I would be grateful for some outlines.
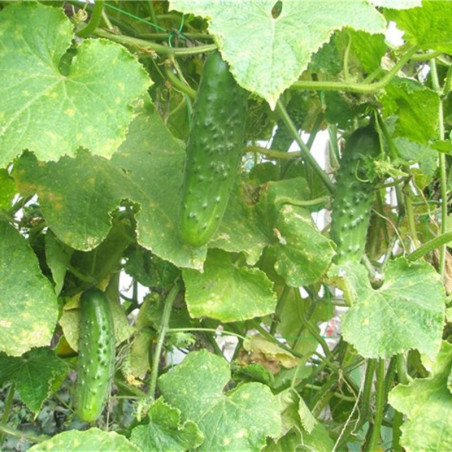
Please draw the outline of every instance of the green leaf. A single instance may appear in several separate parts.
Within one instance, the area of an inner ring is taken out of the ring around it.
[[[164,398],[173,406],[180,410],[184,419],[189,419],[197,423],[206,438],[199,451],[258,451],[264,446],[267,435],[273,437],[280,435],[281,421],[277,402],[269,388],[259,383],[246,383],[225,394],[223,390],[230,378],[230,371],[228,363],[222,358],[203,350],[189,353],[183,362],[159,378],[159,386]]]
[[[109,432],[103,431],[97,428],[92,428],[85,431],[80,431],[72,430],[57,434],[50,439],[40,443],[30,448],[30,452],[42,452],[46,451],[65,452],[85,452],[89,451],[104,452],[120,451],[123,452],[139,452],[140,449],[127,440],[125,437],[114,432]]]
[[[0,24],[2,45],[0,49],[0,71],[3,75],[0,87],[0,146],[2,150],[0,165],[6,165],[25,149],[34,152],[40,160],[56,160],[64,154],[73,155],[80,146],[100,155],[110,157],[124,140],[127,128],[133,117],[132,103],[145,93],[150,83],[148,76],[136,59],[122,46],[106,40],[85,40],[78,46],[67,75],[61,72],[60,64],[73,39],[72,24],[61,9],[28,2],[11,5],[0,12]]]
[[[344,294],[351,307],[342,317],[342,332],[344,339],[353,345],[361,356],[368,358],[388,358],[396,354],[415,349],[434,358],[440,348],[445,310],[445,294],[441,279],[432,266],[423,261],[411,262],[404,258],[398,258],[388,264],[382,286],[375,290],[370,285],[365,268],[359,264],[349,263],[335,267],[331,273],[340,288],[344,290]]]
[[[0,209],[5,209],[5,210],[10,208],[14,197],[17,191],[13,178],[11,177],[6,169],[0,169]]]
[[[290,205],[285,205],[280,211],[278,219],[275,229],[277,232],[278,242],[275,269],[278,274],[283,277],[286,282],[289,286],[297,287],[314,283],[326,272],[331,262],[334,253],[332,242],[320,233],[314,224],[308,210],[302,208]]]
[[[452,359],[452,345],[444,341],[441,350],[433,366],[432,375],[427,378],[414,380],[407,385],[397,385],[389,394],[389,402],[396,409],[406,415],[406,419],[401,428],[402,432],[401,444],[407,452],[426,451],[446,451],[452,449],[452,425],[450,421],[452,414],[452,395],[446,386],[451,371]]]
[[[335,30],[348,26],[371,33],[385,33],[385,21],[375,8],[363,1],[341,2],[326,0],[304,1],[283,1],[281,13],[275,19],[271,13],[276,2],[272,0],[249,0],[245,2],[237,2],[210,0],[197,1],[189,0],[175,0],[170,2],[170,7],[186,13],[191,13],[208,18],[210,32],[218,43],[224,58],[231,66],[231,70],[240,85],[266,99],[273,109],[281,93],[295,81],[306,68],[312,55],[326,42]]]
[[[322,235],[314,224],[308,210],[300,206],[309,203],[310,195],[306,180],[300,176],[296,178],[267,183],[262,189],[257,207],[257,211],[267,234],[269,242],[275,243],[273,247],[276,256],[275,269],[278,274],[283,277],[288,285],[296,287],[310,284],[318,280],[327,269],[331,262],[334,253],[331,241]]]
[[[418,7],[406,10],[388,10],[384,12],[387,19],[396,22],[398,28],[405,31],[404,38],[411,44],[415,44],[426,50],[430,49],[442,51],[448,53],[452,53],[452,30],[450,26],[450,18],[452,15],[452,3],[448,1],[426,0],[422,0],[422,7]]]
[[[267,238],[260,228],[259,222],[254,209],[246,206],[243,201],[243,196],[241,191],[235,193],[231,197],[226,211],[218,231],[208,245],[211,248],[219,248],[230,253],[239,252],[244,252],[248,264],[253,265],[256,263],[260,256],[264,247],[268,244]]]
[[[52,232],[48,231],[45,236],[45,250],[46,262],[51,271],[53,280],[55,283],[55,293],[59,294],[62,289],[68,265],[72,256],[73,250],[66,246],[58,240]]]
[[[151,407],[148,414],[149,420],[149,424],[136,426],[132,431],[130,440],[143,451],[152,452],[152,451],[159,452],[163,451],[168,452],[183,452],[187,450],[192,450],[200,446],[204,440],[204,436],[196,424],[192,421],[181,422],[181,414],[179,410],[165,403],[161,397]]]
[[[412,80],[396,78],[385,88],[385,94],[380,97],[383,108],[383,114],[387,117],[395,114],[397,118],[395,129],[395,136],[399,136],[407,138],[420,143],[426,143],[438,134],[438,112],[440,101],[438,93]]]
[[[22,156],[15,167],[14,176],[22,192],[30,194],[37,193],[46,222],[60,240],[76,249],[87,251],[96,247],[107,235],[111,227],[111,211],[118,207],[123,199],[128,199],[139,204],[139,211],[137,215],[137,237],[140,244],[162,258],[182,267],[202,268],[206,253],[206,247],[195,249],[181,244],[178,237],[177,226],[180,195],[179,190],[182,183],[182,174],[185,155],[181,143],[172,136],[151,104],[147,102],[131,125],[126,140],[110,161],[86,152],[79,152],[75,158],[64,157],[57,162],[39,163],[29,154]]]
[[[299,394],[295,390],[287,389],[278,394],[278,399],[282,409],[283,431],[282,430],[283,435],[290,431],[294,427],[300,430],[300,429],[304,430],[308,433],[312,433],[317,423],[317,421]]]
[[[420,168],[425,175],[432,177],[436,171],[438,155],[433,146],[425,145],[411,141],[408,139],[401,137],[396,137],[393,141],[399,156],[409,164],[418,163]]]
[[[20,357],[10,357],[0,352],[0,387],[7,383],[14,383],[20,398],[27,406],[30,410],[36,413],[41,409],[42,404],[59,386],[67,375],[69,368],[67,364],[56,356],[53,351],[47,348],[35,348]]]
[[[20,235],[18,231],[7,223],[0,221],[0,350],[17,357],[34,347],[44,346],[50,343],[57,320],[58,312],[57,299],[49,281],[41,273],[37,258],[27,241]]]
[[[136,247],[129,253],[124,270],[142,285],[152,288],[162,288],[166,289],[172,285],[178,274],[178,269],[170,263],[159,258],[141,247]]]
[[[276,305],[276,298],[272,288],[273,284],[262,271],[256,268],[240,267],[233,263],[231,255],[219,250],[210,250],[205,264],[203,273],[189,269],[183,269],[183,277],[186,289],[186,301],[190,315],[195,318],[207,316],[225,322],[231,322],[244,320],[273,313]]]
[[[376,6],[389,8],[396,9],[406,9],[410,8],[419,7],[422,5],[422,0],[370,0],[370,3],[374,4]]]
[[[343,53],[350,42],[350,51],[348,63],[350,70],[355,66],[360,67],[364,73],[371,73],[381,67],[381,61],[387,50],[387,46],[385,43],[385,38],[384,34],[370,34],[364,31],[359,31],[347,29],[346,31],[339,33],[337,39],[340,43]]]

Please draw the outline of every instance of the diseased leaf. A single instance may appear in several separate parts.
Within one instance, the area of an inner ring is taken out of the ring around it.
[[[36,413],[41,409],[42,404],[59,386],[67,375],[69,368],[67,364],[56,356],[54,352],[47,348],[35,348],[20,357],[10,357],[0,352],[0,387],[7,383],[14,383],[20,398],[27,406],[30,410]]]
[[[126,452],[139,452],[140,449],[127,440],[125,437],[114,432],[109,432],[103,431],[97,428],[93,428],[83,431],[72,430],[60,433],[45,441],[37,444],[30,448],[30,452],[42,452],[46,451],[63,452],[84,452],[88,451],[105,452],[117,451]]]
[[[203,435],[195,423],[189,420],[184,422],[181,421],[181,414],[179,410],[172,407],[159,398],[150,408],[148,413],[149,421],[148,425],[140,425],[132,429],[130,441],[142,450],[149,452],[182,452],[195,449],[201,445],[204,439]]]
[[[57,320],[58,312],[58,305],[56,296],[49,281],[42,275],[37,258],[27,241],[20,234],[17,230],[4,221],[0,221],[0,350],[12,356],[22,355],[33,347],[46,346],[50,343]]]
[[[442,347],[433,366],[432,375],[427,378],[414,380],[407,385],[398,384],[389,394],[389,402],[396,409],[406,415],[406,419],[401,428],[402,432],[401,444],[407,452],[428,451],[444,451],[452,449],[452,425],[450,421],[452,414],[452,395],[448,389],[447,384],[451,370],[452,360],[452,345],[444,341]]]
[[[351,306],[342,318],[342,332],[344,339],[351,343],[362,356],[368,358],[385,358],[414,349],[433,357],[437,354],[440,348],[445,310],[445,292],[439,276],[429,264],[423,261],[411,262],[402,257],[388,263],[382,286],[375,290],[370,285],[365,267],[355,263],[347,263],[335,267],[330,274],[333,279],[344,292],[345,298]]]
[[[137,228],[138,242],[158,256],[178,266],[201,268],[206,254],[206,247],[196,249],[183,245],[179,240],[177,232],[177,222],[183,166],[185,157],[181,142],[173,138],[152,105],[148,102],[130,126],[127,138],[120,149],[110,161],[86,152],[79,152],[75,158],[64,157],[57,162],[38,163],[30,153],[21,157],[15,167],[14,176],[22,192],[29,194],[37,193],[46,222],[60,240],[76,249],[87,251],[96,247],[105,239],[111,227],[111,211],[118,207],[124,198],[140,204],[137,216]],[[84,181],[83,183],[67,184],[68,180]]]
[[[172,9],[209,18],[209,32],[215,37],[224,58],[231,66],[231,70],[240,85],[266,99],[273,109],[281,93],[295,81],[306,68],[312,55],[326,42],[334,31],[347,26],[373,33],[385,33],[385,21],[375,8],[363,1],[317,0],[284,0],[281,4],[282,8],[278,17],[273,17],[272,12],[276,2],[272,0],[249,0],[245,2],[231,2],[227,0],[174,0],[169,3]]]
[[[281,275],[289,286],[297,287],[314,283],[325,273],[331,263],[334,253],[332,242],[320,233],[314,224],[308,210],[298,207],[289,205],[285,205],[280,211],[278,219],[275,226],[279,243],[277,246],[275,268],[276,272]]]
[[[228,207],[218,230],[208,244],[209,248],[219,248],[228,252],[245,252],[248,265],[254,265],[259,258],[264,247],[268,244],[268,240],[260,228],[259,220],[256,216],[255,209],[246,206],[243,201],[243,196],[240,190],[234,192],[230,199]]]
[[[267,360],[275,362],[286,368],[292,368],[296,366],[299,361],[294,355],[275,344],[267,340],[262,335],[254,335],[246,338],[243,344],[244,349],[249,352],[254,354],[257,353],[264,355]]]
[[[186,290],[186,301],[189,312],[192,317],[209,317],[226,322],[240,321],[270,314],[274,311],[276,304],[276,297],[272,290],[273,284],[261,270],[244,266],[240,267],[233,263],[229,254],[219,250],[210,250],[205,264],[203,273],[188,268],[182,271]]]
[[[110,41],[95,39],[84,40],[76,49],[76,54],[69,66],[68,73],[62,72],[60,64],[73,39],[72,24],[61,9],[32,2],[11,4],[0,12],[1,43],[0,48],[0,70],[2,77],[0,88],[0,146],[1,150],[0,165],[5,166],[25,149],[34,152],[40,160],[56,160],[64,154],[73,155],[79,147],[84,147],[99,155],[110,157],[118,148],[125,137],[126,130],[133,117],[132,103],[145,93],[150,81],[145,71],[134,57],[123,47]]]
[[[206,438],[198,450],[203,451],[259,451],[264,446],[267,435],[273,437],[279,435],[281,427],[281,421],[278,406],[274,397],[269,388],[259,383],[244,383],[228,393],[222,393],[230,378],[229,364],[222,358],[203,350],[189,353],[183,362],[159,378],[159,386],[164,398],[173,406],[179,409],[184,419],[189,419],[197,423]]]

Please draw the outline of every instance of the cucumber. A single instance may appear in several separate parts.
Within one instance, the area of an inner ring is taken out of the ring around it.
[[[247,91],[241,88],[235,81],[229,70],[227,63],[223,61],[219,53],[215,51],[206,59],[193,109],[192,124],[186,148],[186,160],[182,190],[182,200],[179,218],[179,235],[182,242],[192,246],[200,246],[208,242],[219,226],[224,215],[236,177],[243,150],[247,102]]]
[[[91,288],[83,293],[80,300],[79,354],[77,368],[77,378],[75,394],[75,410],[78,417],[85,422],[94,422],[102,412],[111,390],[111,382],[114,371],[115,352],[115,343],[113,321],[107,296],[100,290],[96,288]]]
[[[368,126],[355,130],[348,140],[344,149],[336,179],[336,185],[332,209],[332,218],[330,234],[337,246],[337,253],[334,259],[336,263],[353,260],[360,261],[365,251],[366,242],[376,177],[370,169],[371,161],[380,154],[380,143],[378,134],[372,126]]]

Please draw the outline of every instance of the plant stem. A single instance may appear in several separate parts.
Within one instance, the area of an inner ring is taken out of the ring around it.
[[[187,94],[191,99],[194,99],[196,95],[196,91],[189,85],[180,80],[177,76],[173,73],[172,68],[165,68],[165,72],[168,79],[171,84],[177,89],[183,93]]]
[[[380,81],[373,83],[335,82],[337,81],[300,81],[293,83],[291,87],[293,89],[310,90],[322,90],[345,91],[361,93],[371,93],[380,90],[390,83],[392,79],[403,66],[411,59],[418,49],[418,47],[414,46],[406,53]]]
[[[299,135],[297,130],[294,124],[288,114],[285,108],[279,99],[276,105],[276,110],[281,119],[284,123],[287,128],[291,133],[294,139],[300,147],[300,151],[303,157],[306,161],[312,168],[317,174],[324,184],[330,193],[334,193],[334,185],[327,175],[319,165],[315,159],[310,152],[309,148],[307,146],[303,141]]]
[[[103,7],[103,0],[96,0],[92,11],[91,18],[88,24],[83,28],[76,32],[78,36],[84,38],[88,36],[93,33],[98,26],[102,17]]]
[[[233,332],[227,331],[223,331],[219,332],[218,330],[213,328],[199,327],[195,327],[193,328],[168,328],[167,331],[168,334],[172,333],[183,332],[211,332],[221,336],[222,335],[228,335],[237,337],[243,340],[247,339],[243,336],[239,334]]]
[[[370,416],[370,410],[372,390],[372,386],[376,363],[375,359],[369,359],[367,362],[366,370],[364,378],[364,384],[361,397],[361,404],[359,408],[359,419],[353,424],[348,420],[337,442],[337,446],[338,450],[342,450],[342,449],[354,431],[359,430],[365,422],[367,422]]]
[[[446,158],[443,153],[439,152],[440,185],[442,205],[441,206],[441,235],[445,234],[447,230],[447,181]],[[437,91],[438,95],[442,96],[442,91],[439,85],[438,75],[437,71],[436,62],[434,59],[430,61],[431,76],[433,88]],[[444,120],[443,101],[441,100],[439,104],[438,116],[439,124],[439,139],[444,140],[445,131],[444,124]],[[445,275],[446,249],[446,245],[442,244],[440,249],[439,272],[444,279]]]
[[[375,415],[367,450],[372,451],[378,450],[378,446],[380,439],[380,434],[384,411],[384,407],[386,402],[385,379],[385,363],[384,359],[379,359],[376,371],[376,398]]]
[[[268,157],[272,159],[281,159],[290,160],[302,157],[302,153],[298,151],[296,152],[289,152],[281,151],[270,149],[266,149],[259,146],[248,146],[244,148],[244,153],[252,152],[255,153],[259,153]]]
[[[14,398],[15,388],[15,384],[11,383],[10,387],[9,387],[4,406],[4,412],[1,421],[2,424],[6,424],[8,420],[9,415],[12,405]],[[3,432],[1,433],[0,434],[0,450],[5,438],[5,433]]]
[[[294,350],[282,343],[277,340],[277,338],[272,335],[263,328],[260,324],[258,320],[254,320],[253,322],[253,326],[265,339],[274,344],[287,351],[297,358],[304,358],[304,355]]]
[[[414,261],[422,257],[437,248],[446,244],[452,240],[452,232],[447,232],[432,239],[420,246],[415,250],[407,256],[407,260]]]
[[[403,423],[403,414],[397,411],[394,411],[394,413],[392,423],[392,451],[395,452],[400,452],[404,451],[400,444],[401,430],[400,428]]]
[[[218,47],[214,44],[209,44],[193,47],[175,48],[132,37],[121,35],[117,35],[99,28],[97,28],[94,32],[97,36],[109,39],[115,42],[133,47],[137,50],[149,53],[157,53],[165,55],[182,56],[195,55],[212,51]]]
[[[172,307],[175,300],[179,293],[180,287],[178,279],[172,287],[165,299],[161,322],[158,335],[158,338],[154,354],[150,378],[150,382],[148,398],[151,403],[154,399],[156,390],[158,374],[159,374],[159,366],[165,338],[169,328],[169,323]]]
[[[3,423],[0,423],[0,432],[5,435],[7,436],[11,436],[20,439],[24,439],[29,442],[33,443],[37,443],[42,442],[50,438],[46,435],[41,435],[37,436],[19,431],[19,430],[14,429]]]

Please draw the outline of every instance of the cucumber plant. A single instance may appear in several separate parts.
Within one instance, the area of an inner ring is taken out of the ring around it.
[[[94,422],[102,412],[110,393],[112,376],[114,371],[115,350],[115,342],[113,322],[108,299],[104,292],[96,288],[91,288],[84,292],[80,299],[79,355],[77,369],[78,374],[75,395],[75,407],[77,416],[85,422]]]
[[[205,61],[199,87],[194,104],[192,123],[186,149],[186,159],[179,224],[179,234],[182,242],[192,246],[200,246],[208,242],[219,226],[227,206],[242,154],[247,104],[247,92],[236,83],[227,65],[218,52],[213,52]]]
[[[371,125],[355,130],[349,138],[344,149],[336,179],[336,185],[332,209],[332,218],[330,234],[337,246],[337,253],[334,260],[338,263],[347,260],[360,260],[364,253],[372,203],[372,195],[375,188],[376,177],[370,169],[371,160],[378,156],[380,152],[380,143],[378,134]]]

